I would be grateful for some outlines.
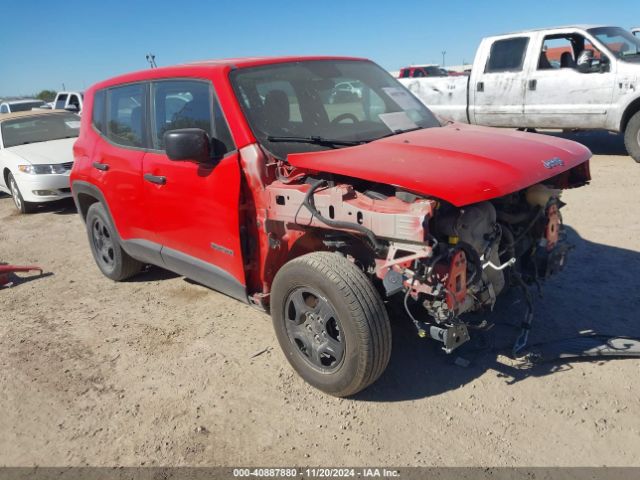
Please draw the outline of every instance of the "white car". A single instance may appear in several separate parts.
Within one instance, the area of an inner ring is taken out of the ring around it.
[[[35,99],[27,98],[29,99],[21,99],[5,100],[0,103],[0,114],[12,113],[13,112],[28,111],[33,109],[37,109],[41,108],[47,104],[43,100]]]
[[[330,103],[345,103],[360,99],[362,96],[362,85],[357,81],[352,81],[348,82],[346,81],[335,84],[330,100]]]
[[[73,163],[72,147],[79,133],[80,119],[77,115],[66,111],[54,111],[40,110],[0,115],[0,190],[12,195],[16,208],[22,213],[30,213],[39,203],[57,200],[71,196],[69,176]]]

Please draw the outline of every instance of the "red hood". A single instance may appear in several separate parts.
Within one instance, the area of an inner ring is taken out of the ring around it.
[[[499,129],[458,124],[451,124],[444,127],[425,129],[393,136],[359,146],[339,149],[288,155],[290,165],[306,169],[348,176],[376,182],[394,185],[413,192],[441,199],[457,206],[461,206],[509,194],[540,182],[587,161],[591,156],[590,150],[575,142],[549,136]],[[553,167],[545,166],[544,162],[558,157],[563,162],[552,161]]]

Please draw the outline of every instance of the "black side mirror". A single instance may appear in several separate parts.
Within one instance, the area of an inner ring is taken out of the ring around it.
[[[197,128],[186,128],[184,129],[178,129],[165,132],[163,136],[166,154],[170,160],[179,161],[195,161],[201,163],[206,163],[211,161],[210,152],[210,145],[211,141],[209,136],[204,130]]]

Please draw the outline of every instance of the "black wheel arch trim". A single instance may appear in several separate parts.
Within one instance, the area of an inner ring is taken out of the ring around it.
[[[103,205],[111,223],[114,227],[114,233],[118,241],[126,253],[137,260],[164,268],[189,278],[201,284],[245,303],[249,303],[246,287],[228,272],[215,265],[209,263],[181,252],[144,239],[137,239],[123,240],[120,236],[110,211],[109,206],[101,190],[93,184],[79,180],[75,180],[71,187],[73,198],[81,218],[85,221],[86,212],[78,196],[85,194],[94,198]]]
[[[107,202],[101,190],[93,184],[85,181],[77,180],[71,184],[71,190],[73,199],[79,213],[83,221],[86,219],[86,214],[88,209],[83,209],[79,197],[80,195],[85,194],[94,198],[102,204],[106,210],[110,220],[115,229],[115,224]]]
[[[624,134],[627,126],[632,117],[637,113],[640,112],[640,96],[630,102],[625,109],[622,115],[620,125],[620,132]]]

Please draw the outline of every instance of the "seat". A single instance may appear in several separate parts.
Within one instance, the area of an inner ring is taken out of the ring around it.
[[[538,69],[549,69],[553,68],[551,64],[548,59],[546,51],[542,51],[540,57],[538,67]]]
[[[564,52],[561,54],[560,61],[560,67],[563,68],[575,68],[576,64],[571,53],[572,52]]]
[[[288,131],[290,119],[290,107],[288,95],[282,90],[270,90],[265,97],[261,115],[266,132],[270,134],[276,134]]]

